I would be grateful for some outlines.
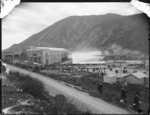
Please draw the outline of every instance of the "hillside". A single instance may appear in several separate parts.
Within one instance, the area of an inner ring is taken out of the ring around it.
[[[107,15],[103,15],[81,16],[72,16],[59,21],[48,27],[42,31],[38,33],[31,36],[24,41],[19,44],[16,44],[5,50],[6,51],[16,51],[20,49],[26,48],[28,46],[34,46],[34,45],[38,46],[51,47],[66,48],[73,52],[88,51],[101,51],[104,53],[110,53],[113,47],[117,48],[116,49],[116,50],[125,52],[129,53],[133,53],[135,52],[139,54],[141,53],[139,52],[145,53],[149,51],[145,50],[146,45],[148,50],[148,46],[145,41],[146,39],[148,42],[148,19],[146,15],[144,14],[139,14],[127,16],[123,16],[115,14],[105,14]]]

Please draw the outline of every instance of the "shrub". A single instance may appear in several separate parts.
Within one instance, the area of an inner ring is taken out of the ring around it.
[[[29,75],[20,74],[19,72],[12,72],[10,73],[11,75],[10,79],[14,80],[18,82],[17,84],[20,89],[23,89],[21,90],[32,95],[35,97],[40,99],[43,100],[49,101],[47,92],[46,92],[44,87],[42,83],[38,80],[29,76]]]
[[[34,96],[34,97],[47,102],[51,105],[49,105],[41,101],[41,105],[40,106],[45,108],[42,110],[37,109],[39,108],[34,108],[34,111],[39,113],[54,114],[73,114],[71,113],[78,114],[84,114],[89,113],[87,114],[91,113],[87,111],[85,112],[83,112],[79,110],[72,104],[68,102],[67,101],[66,97],[65,96],[60,94],[55,96],[54,98],[49,95],[48,94],[45,89],[42,83],[36,79],[31,77],[28,75],[19,74],[18,72],[12,72],[11,75],[12,75],[11,79],[15,80],[17,79],[20,83],[20,87],[23,91],[28,93]]]
[[[39,98],[41,100],[45,100],[49,102],[48,95],[46,92],[44,87],[42,83],[39,81],[35,79],[28,76],[25,76],[24,82],[23,80],[22,82],[21,89],[25,92],[29,93],[30,94],[37,98]]]

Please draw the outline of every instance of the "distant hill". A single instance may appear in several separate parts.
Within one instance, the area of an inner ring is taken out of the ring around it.
[[[112,49],[116,47],[115,51],[116,50],[127,53],[136,53],[134,54],[148,53],[148,31],[149,33],[148,26],[148,17],[144,14],[139,14],[127,16],[123,16],[115,14],[107,14],[106,15],[102,15],[80,16],[72,16],[64,19],[57,22],[40,32],[31,36],[24,41],[18,44],[16,44],[5,50],[3,51],[17,51],[17,50],[26,48],[28,46],[38,46],[51,47],[66,48],[73,52],[84,51],[96,51],[94,50],[102,51],[105,55],[105,53],[110,54]]]

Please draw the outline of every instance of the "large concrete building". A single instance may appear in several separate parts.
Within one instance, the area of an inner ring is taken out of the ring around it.
[[[66,61],[69,57],[69,51],[66,49],[61,48],[57,48],[41,47],[35,47],[34,46],[30,47],[28,50],[27,48],[28,62],[29,64],[38,63],[44,66],[44,65],[48,65],[61,62]]]
[[[26,50],[21,50],[18,52],[3,52],[2,56],[3,60],[8,61],[6,62],[11,64],[18,63],[22,63],[26,62],[30,65],[35,64],[33,63],[38,63],[42,65],[43,66],[52,64],[57,63],[64,62],[68,60],[69,58],[70,53],[69,52],[67,49],[60,48],[56,48],[42,47],[31,46],[25,49]]]
[[[25,52],[21,50],[16,52],[12,51],[2,52],[2,59],[6,61],[8,61],[6,62],[12,64],[15,63],[20,63],[26,60],[27,60],[27,55],[25,55]]]

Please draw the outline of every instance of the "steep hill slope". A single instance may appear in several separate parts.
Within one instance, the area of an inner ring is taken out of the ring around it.
[[[6,51],[16,51],[16,50],[25,48],[32,45],[38,46],[51,47],[66,48],[73,52],[78,51],[89,51],[98,50],[110,52],[108,51],[115,45],[116,49],[121,48],[121,50],[128,51],[135,51],[142,52],[144,53],[148,51],[144,49],[146,48],[148,49],[148,43],[144,41],[147,40],[148,42],[148,19],[146,15],[144,14],[139,14],[128,16],[123,16],[115,14],[105,14],[107,15],[103,15],[81,16],[72,16],[59,21],[40,32],[38,33],[33,35],[24,41],[19,44],[16,44],[5,50]]]

